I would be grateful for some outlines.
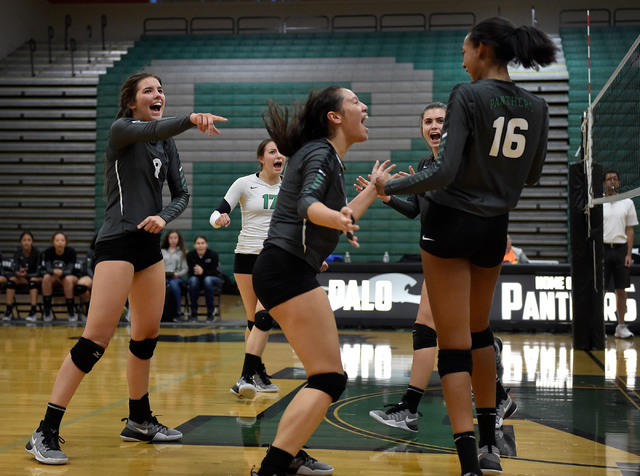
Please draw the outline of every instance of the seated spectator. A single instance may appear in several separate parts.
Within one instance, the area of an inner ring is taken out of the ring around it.
[[[12,275],[8,277],[6,294],[7,304],[3,321],[10,321],[13,317],[13,311],[16,289],[19,286],[28,286],[30,298],[30,310],[27,320],[34,321],[37,319],[37,299],[41,281],[41,271],[42,255],[34,245],[33,247],[34,238],[32,233],[28,231],[24,231],[20,236],[20,245],[14,253]]]
[[[64,295],[66,299],[67,313],[68,320],[71,322],[77,321],[77,315],[75,311],[74,300],[75,287],[78,281],[78,277],[74,273],[75,264],[77,259],[76,251],[71,247],[67,245],[67,236],[62,232],[55,232],[51,239],[52,246],[45,250],[44,257],[45,273],[42,280],[42,291],[44,308],[43,313],[43,322],[50,322],[53,320],[52,305],[52,296],[54,287],[62,287],[64,291]]]
[[[6,262],[3,260],[1,252],[0,253],[0,263],[2,263],[2,266],[0,266],[0,290],[1,290],[5,289],[8,281],[6,274],[7,271],[12,271],[9,269],[5,269],[6,265],[10,265],[10,262]]]
[[[86,256],[83,266],[82,274],[79,277],[76,287],[76,292],[80,298],[81,304],[78,311],[81,320],[85,322],[87,318],[90,301],[93,279],[95,268],[95,245],[97,237],[96,233],[93,238]]]
[[[176,313],[174,321],[178,322],[182,320],[181,300],[182,296],[182,290],[186,288],[186,284],[185,279],[188,274],[187,256],[186,248],[183,237],[177,230],[169,230],[162,242],[161,249],[164,260],[166,282],[169,289],[175,299],[176,309]]]
[[[507,245],[504,257],[503,259],[503,263],[509,263],[513,264],[522,263],[529,263],[530,261],[522,249],[512,246],[512,242],[509,234],[507,234]]]
[[[188,283],[189,294],[191,303],[191,321],[197,321],[198,301],[198,297],[201,289],[204,289],[207,311],[207,322],[211,322],[215,320],[216,311],[214,303],[214,298],[216,289],[222,289],[223,281],[218,270],[219,264],[219,258],[217,253],[209,249],[207,240],[204,236],[200,235],[194,239],[194,249],[187,253],[187,258],[189,278]]]

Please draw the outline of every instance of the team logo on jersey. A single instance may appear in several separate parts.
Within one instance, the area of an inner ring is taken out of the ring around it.
[[[159,179],[159,174],[162,166],[162,162],[160,159],[156,158],[154,158],[152,163],[155,169],[154,175],[156,179]]]

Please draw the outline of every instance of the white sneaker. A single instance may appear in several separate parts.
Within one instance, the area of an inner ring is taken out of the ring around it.
[[[626,324],[618,324],[616,327],[615,334],[614,334],[616,338],[630,338],[634,336],[634,335],[628,328]]]

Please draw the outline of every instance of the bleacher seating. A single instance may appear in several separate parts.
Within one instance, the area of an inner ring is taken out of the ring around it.
[[[152,36],[144,37],[100,79],[98,90],[96,159],[99,167],[111,121],[114,116],[118,89],[123,80],[134,71],[145,69],[162,77],[167,99],[166,115],[176,115],[194,111],[208,111],[228,117],[229,122],[220,126],[223,134],[213,140],[191,130],[176,139],[192,195],[191,210],[172,225],[182,230],[188,242],[195,234],[206,233],[213,249],[220,252],[224,273],[231,272],[240,219],[237,211],[228,230],[214,230],[208,224],[209,216],[233,181],[240,176],[256,170],[255,147],[267,135],[260,116],[270,98],[284,104],[303,99],[311,88],[337,83],[353,89],[369,107],[369,141],[353,146],[346,158],[346,176],[350,193],[356,194],[351,185],[358,175],[366,176],[375,160],[391,159],[404,171],[426,153],[426,145],[420,136],[419,116],[425,104],[433,100],[445,102],[453,85],[469,80],[461,66],[460,47],[466,31],[405,31],[376,33],[313,33],[236,35]],[[540,186],[527,190],[512,217],[512,238],[533,258],[567,260],[566,196],[567,108],[568,93],[566,68],[560,64],[540,73],[523,73],[514,69],[515,80],[549,101],[552,117],[548,161]],[[394,261],[405,254],[417,254],[418,220],[410,221],[380,203],[375,203],[360,222],[360,249],[354,251],[344,240],[335,251],[341,255],[349,249],[353,261],[379,261],[387,250]],[[102,188],[101,177],[96,178],[96,188]],[[547,215],[556,226],[547,227]]]
[[[70,55],[61,43],[52,45],[50,63],[47,48],[38,48],[34,56],[34,70],[32,75],[28,46],[23,46],[0,63],[0,195],[0,250],[6,253],[12,252],[22,230],[31,230],[35,234],[37,246],[44,250],[53,231],[62,230],[67,233],[82,256],[87,249],[95,231],[95,204],[96,190],[95,179],[96,103],[98,76],[125,52],[131,42],[112,42],[106,50],[92,50],[89,62],[84,48],[84,62],[77,61],[72,72]]]

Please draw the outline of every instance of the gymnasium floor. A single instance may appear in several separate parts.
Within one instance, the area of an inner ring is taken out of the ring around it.
[[[196,475],[247,476],[252,465],[258,466],[267,446],[272,440],[282,411],[305,379],[302,367],[281,333],[273,332],[263,358],[280,391],[273,395],[260,395],[253,401],[240,401],[228,391],[239,375],[244,357],[242,306],[236,296],[224,296],[221,323],[164,327],[152,366],[150,404],[162,423],[179,428],[184,434],[182,441],[170,444],[126,443],[118,437],[128,413],[125,365],[129,340],[127,326],[119,328],[105,356],[81,385],[66,413],[61,431],[69,464],[58,467],[39,464],[23,448],[43,414],[59,364],[82,331],[81,324],[57,323],[27,327],[23,322],[0,326],[0,370],[1,394],[0,475]],[[519,409],[498,434],[505,475],[640,475],[640,397],[636,391],[637,339],[622,341],[609,336],[605,352],[572,351],[570,335],[538,334],[500,334],[504,342],[505,386],[510,388]],[[382,426],[368,416],[368,411],[398,402],[407,383],[411,361],[411,333],[407,330],[342,330],[343,361],[349,376],[348,390],[330,409],[325,420],[307,444],[309,454],[336,467],[334,475],[460,475],[438,377],[435,371],[420,407],[419,433],[414,434]]]

